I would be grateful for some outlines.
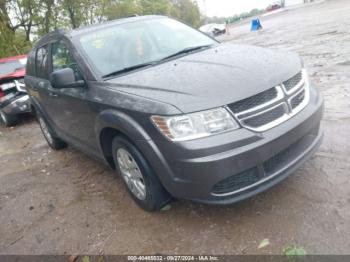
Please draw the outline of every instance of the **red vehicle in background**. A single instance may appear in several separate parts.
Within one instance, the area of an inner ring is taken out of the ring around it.
[[[14,125],[18,119],[18,115],[22,113],[26,113],[31,111],[30,101],[25,88],[24,81],[25,71],[25,67],[27,60],[27,55],[20,55],[12,57],[4,58],[0,58],[0,122],[6,127]]]

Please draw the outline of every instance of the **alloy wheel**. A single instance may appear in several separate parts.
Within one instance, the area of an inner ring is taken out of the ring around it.
[[[40,126],[45,137],[51,145],[53,142],[53,138],[46,123],[42,117],[40,117],[38,118]]]
[[[117,151],[117,160],[120,168],[121,174],[127,186],[134,196],[138,198],[140,200],[145,200],[146,198],[146,187],[144,178],[140,169],[134,158],[132,156],[127,150],[123,148],[119,148]]]
[[[0,114],[1,122],[2,122],[6,125],[7,124],[7,120],[5,114],[1,111],[0,110]]]

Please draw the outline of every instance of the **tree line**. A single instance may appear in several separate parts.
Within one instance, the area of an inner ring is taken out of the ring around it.
[[[228,23],[230,24],[241,21],[242,20],[251,17],[257,16],[262,14],[266,12],[266,10],[264,9],[253,9],[249,12],[244,12],[240,14],[237,14],[233,16],[227,17],[217,17],[217,16],[205,18],[207,19],[205,21],[208,23]]]
[[[136,15],[147,15],[154,14],[165,15],[177,18],[196,27],[200,25],[201,21],[201,17],[199,9],[196,2],[191,0],[0,0],[0,57],[4,57],[18,54],[27,53],[36,39],[57,28],[71,28],[73,29],[105,21]]]

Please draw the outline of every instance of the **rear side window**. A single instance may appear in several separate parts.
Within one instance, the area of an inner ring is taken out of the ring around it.
[[[36,76],[40,78],[48,79],[49,74],[48,61],[48,46],[44,46],[42,47],[37,49],[36,58]]]
[[[71,68],[74,72],[76,80],[82,80],[82,77],[77,64],[76,60],[75,60],[66,46],[63,42],[57,42],[52,44],[52,68],[53,72],[54,72],[61,69],[67,68]]]
[[[35,51],[31,51],[28,56],[28,58],[26,68],[26,75],[31,76],[35,76]]]

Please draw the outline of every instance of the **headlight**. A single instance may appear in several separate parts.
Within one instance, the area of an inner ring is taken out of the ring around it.
[[[224,132],[230,130],[238,129],[239,126],[230,113],[226,109],[222,108],[215,109],[189,114],[177,116],[168,117],[158,116],[152,116],[151,119],[157,128],[169,139],[173,141],[182,141],[194,139],[209,136],[215,134]]]

